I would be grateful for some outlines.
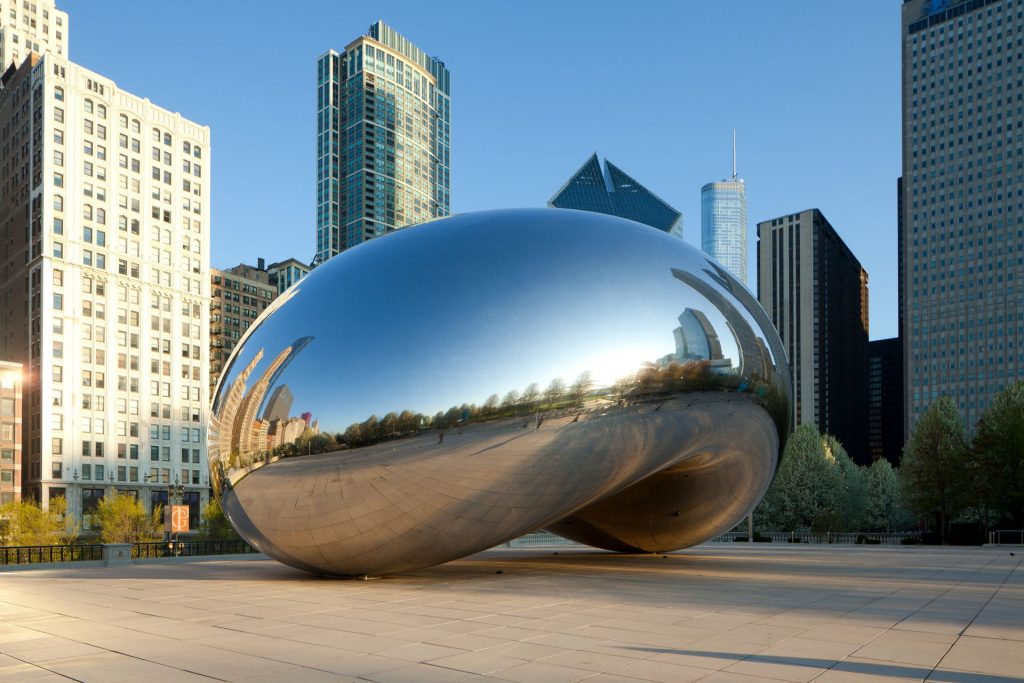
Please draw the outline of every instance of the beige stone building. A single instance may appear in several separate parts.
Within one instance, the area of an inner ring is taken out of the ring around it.
[[[22,428],[22,364],[0,361],[0,505],[21,498]]]
[[[209,226],[210,129],[119,88],[115,82],[51,52],[31,56],[5,74],[0,89],[0,166],[4,182],[0,192],[0,357],[24,364],[23,494],[46,502],[56,496],[67,496],[70,513],[88,530],[90,513],[100,498],[125,491],[151,504],[167,501],[171,484],[179,483],[196,525],[207,490],[206,426],[209,337]]]

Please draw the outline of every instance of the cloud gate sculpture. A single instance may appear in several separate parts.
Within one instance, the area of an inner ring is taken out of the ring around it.
[[[790,419],[789,372],[779,338],[756,298],[721,266],[681,240],[640,224],[601,214],[553,209],[489,211],[456,216],[397,231],[338,255],[286,292],[253,324],[227,363],[213,400],[209,438],[212,481],[228,519],[252,545],[280,562],[319,574],[346,576],[378,575],[413,570],[472,554],[539,528],[614,552],[659,552],[696,545],[736,525],[757,504],[773,477]]]

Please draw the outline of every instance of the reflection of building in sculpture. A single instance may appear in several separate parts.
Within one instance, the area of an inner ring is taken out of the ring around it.
[[[305,422],[302,418],[289,418],[284,420],[271,422],[268,430],[267,441],[267,446],[268,450],[272,450],[277,447],[283,445],[293,443],[302,435],[307,428]]]
[[[275,391],[270,404],[265,408],[262,420],[256,417],[270,388],[295,356],[311,341],[313,337],[304,337],[297,340],[278,354],[251,388],[247,390],[247,380],[264,356],[264,350],[260,349],[252,360],[242,371],[229,388],[222,408],[217,409],[219,417],[212,426],[217,452],[211,455],[229,469],[250,469],[269,450],[271,422],[266,417],[280,409],[289,410],[291,403],[290,393],[283,384],[284,391]],[[282,439],[275,439],[279,443],[283,443]]]
[[[764,345],[760,343],[751,325],[731,301],[720,292],[719,288],[707,282],[701,277],[673,267],[672,272],[675,277],[690,286],[705,297],[724,316],[728,327],[736,341],[738,358],[735,367],[741,375],[769,380],[772,376],[773,364]],[[721,276],[724,272],[730,278],[733,277],[715,265],[715,272],[704,270],[703,272],[722,286],[725,282]]]
[[[248,378],[263,357],[262,349],[255,354],[253,359],[239,374],[232,383],[220,405],[214,405],[214,416],[211,420],[209,439],[210,460],[224,463],[232,454],[232,433],[239,407],[244,397]]]
[[[300,418],[289,419],[289,414],[294,398],[287,385],[283,384],[276,388],[268,400],[262,416],[262,421],[267,424],[267,432],[266,447],[269,451],[281,444],[293,442],[303,431],[306,423]],[[285,432],[294,435],[289,438]]]
[[[266,407],[263,413],[262,419],[269,422],[284,420],[288,417],[294,398],[287,385],[283,384],[275,389],[267,402]]]
[[[718,335],[710,321],[702,311],[688,308],[679,317],[680,326],[673,330],[676,346],[676,355],[670,359],[678,362],[697,361],[709,361],[709,366],[714,369],[728,369],[732,367],[731,359],[724,358]]]

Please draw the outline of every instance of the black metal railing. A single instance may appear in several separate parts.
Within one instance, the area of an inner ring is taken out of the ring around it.
[[[256,553],[257,551],[245,541],[239,540],[204,541],[183,540],[179,541],[162,541],[133,544],[132,557],[137,558],[180,557],[213,555]]]
[[[245,554],[259,552],[245,541],[238,540],[205,541],[187,540],[137,543],[132,545],[132,558],[184,557],[210,555]],[[10,565],[48,563],[61,563],[91,560],[102,560],[103,544],[80,544],[74,545],[20,546],[0,547],[0,565]]]
[[[102,545],[96,544],[88,545],[57,545],[0,547],[0,565],[44,563],[58,563],[102,559]]]

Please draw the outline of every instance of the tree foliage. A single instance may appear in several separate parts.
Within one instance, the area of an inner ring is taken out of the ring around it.
[[[830,436],[823,436],[811,425],[801,425],[789,438],[777,476],[754,515],[760,529],[792,531],[834,531],[855,530],[860,521],[866,488],[861,470],[852,461],[837,440]]]
[[[100,530],[100,538],[103,543],[136,543],[162,539],[162,527],[161,508],[155,509],[152,514],[147,514],[143,505],[136,497],[128,494],[119,494],[112,497],[105,497],[99,501],[93,518]]]
[[[231,524],[224,513],[219,501],[216,497],[212,497],[202,511],[202,517],[204,524],[204,531],[203,535],[206,540],[237,540],[241,538]]]
[[[966,469],[967,443],[963,424],[953,400],[947,396],[937,400],[923,414],[905,448],[900,469],[902,489],[908,507],[915,513],[935,515],[939,524],[941,540],[945,542],[947,529],[952,518],[968,504],[969,482]]]
[[[67,526],[69,521],[66,516],[67,505],[65,497],[56,497],[49,501],[48,510],[42,510],[34,500],[23,500],[13,501],[0,505],[0,545],[9,546],[51,545],[55,544],[66,545],[74,542],[76,530]]]
[[[864,530],[885,531],[903,530],[910,521],[904,506],[897,472],[886,459],[882,458],[873,463],[865,472],[866,496],[863,523]]]
[[[986,409],[979,420],[970,455],[971,465],[970,470],[973,475],[972,489],[978,499],[976,503],[983,512],[991,511],[996,518],[1006,519],[1013,528],[1021,528],[1024,524],[1024,382],[1018,381],[1002,390]]]

